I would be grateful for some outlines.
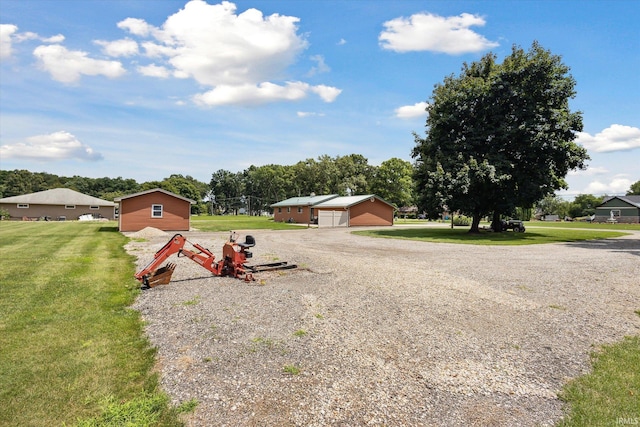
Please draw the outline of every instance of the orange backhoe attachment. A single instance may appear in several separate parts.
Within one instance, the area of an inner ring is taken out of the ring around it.
[[[252,253],[248,249],[256,245],[253,236],[247,235],[244,243],[237,243],[237,233],[231,232],[230,239],[223,245],[223,258],[219,261],[215,262],[215,256],[212,252],[198,244],[190,242],[180,234],[176,234],[154,255],[154,259],[135,275],[136,279],[142,282],[143,289],[169,283],[177,265],[168,262],[163,268],[159,266],[172,255],[185,256],[210,271],[217,276],[231,276],[242,279],[248,282],[254,280],[253,273],[261,271],[296,268],[296,265],[290,265],[286,262],[249,266],[245,265],[247,259],[252,257]],[[187,243],[191,246],[185,249]]]
[[[166,265],[149,274],[146,280],[148,287],[154,287],[158,285],[166,285],[170,282],[173,272],[176,268],[176,264],[172,263],[167,263]]]

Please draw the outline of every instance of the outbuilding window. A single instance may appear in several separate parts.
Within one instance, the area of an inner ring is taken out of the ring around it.
[[[29,208],[29,204],[17,204],[17,208],[22,209],[27,209]]]
[[[154,204],[153,206],[152,204],[151,217],[154,218],[162,218],[163,216],[163,205],[158,204]]]
[[[75,209],[76,209],[76,206],[74,205],[65,205],[65,209],[70,209],[68,210]]]
[[[303,208],[302,207],[298,207],[297,210],[298,214],[301,214],[303,212]]]
[[[90,206],[89,209],[92,210],[98,210],[101,208],[98,206]]]

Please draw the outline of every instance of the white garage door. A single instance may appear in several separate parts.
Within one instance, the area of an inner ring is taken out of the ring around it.
[[[344,210],[338,211],[318,210],[318,227],[348,227],[349,212]]]

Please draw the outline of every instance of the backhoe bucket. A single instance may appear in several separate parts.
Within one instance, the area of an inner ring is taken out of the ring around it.
[[[168,263],[154,272],[144,279],[144,285],[150,287],[154,287],[158,285],[164,285],[169,284],[173,273],[177,265],[173,263]]]

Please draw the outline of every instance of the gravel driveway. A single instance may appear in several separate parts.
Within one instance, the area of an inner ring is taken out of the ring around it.
[[[299,265],[296,270],[255,274],[258,281],[249,284],[236,279],[215,277],[188,258],[172,258],[178,265],[171,284],[144,291],[133,307],[142,313],[151,342],[157,347],[162,386],[176,403],[195,398],[200,404],[187,421],[190,426],[550,426],[562,417],[564,408],[556,394],[567,380],[589,371],[589,353],[599,345],[640,333],[640,318],[634,311],[640,309],[640,232],[623,238],[589,242],[508,247],[429,243],[355,236],[345,229],[305,229],[286,231],[250,231],[257,241],[252,264],[285,260]],[[146,242],[131,241],[127,246],[142,268],[171,235],[158,232]],[[228,233],[187,232],[182,235],[220,255]]]

